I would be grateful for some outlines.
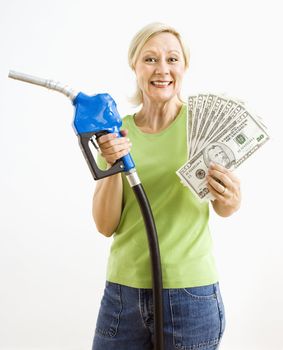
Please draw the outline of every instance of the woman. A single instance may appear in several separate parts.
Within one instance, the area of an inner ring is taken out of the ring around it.
[[[175,171],[187,161],[186,106],[180,96],[182,80],[189,63],[189,57],[180,35],[174,28],[158,23],[153,23],[143,28],[133,39],[129,49],[129,63],[136,75],[138,89],[135,96],[135,102],[142,107],[135,115],[126,116],[123,120],[122,138],[112,134],[102,136],[99,140],[101,154],[98,158],[99,167],[108,167],[130,151],[136,164],[138,172],[152,207],[158,233],[162,265],[164,309],[164,337],[166,350],[181,349],[217,349],[225,327],[224,308],[220,293],[218,278],[212,251],[212,242],[208,226],[209,208],[208,203],[200,203],[188,189],[181,185]],[[98,181],[93,200],[93,215],[98,231],[108,237],[114,236],[108,263],[106,285],[98,317],[93,345],[93,350],[144,350],[153,348],[153,307],[151,285],[151,271],[147,240],[141,214],[133,193],[124,177],[120,174]],[[219,216],[229,216],[240,207],[240,192],[238,179],[228,169],[216,164],[212,164],[207,179],[209,189],[216,199],[211,204]]]

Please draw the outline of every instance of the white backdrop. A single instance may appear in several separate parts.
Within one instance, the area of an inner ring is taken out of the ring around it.
[[[191,65],[184,84],[183,95],[206,91],[226,94],[245,100],[265,121],[269,128],[272,139],[236,172],[242,181],[243,201],[241,210],[231,217],[223,219],[211,213],[211,227],[223,298],[226,308],[227,324],[221,350],[282,350],[283,315],[282,288],[282,230],[280,217],[282,208],[282,114],[282,29],[279,1],[218,0],[212,1],[125,1],[51,0],[47,1],[29,0],[2,0],[0,15],[1,66],[0,71],[0,155],[1,162],[0,202],[0,350],[90,350],[100,300],[104,286],[106,264],[111,240],[98,234],[91,216],[91,201],[95,185],[78,145],[72,126],[73,107],[63,95],[6,78],[10,69],[58,80],[86,93],[108,92],[115,98],[122,116],[133,111],[126,98],[133,92],[134,78],[127,64],[127,51],[130,38],[144,25],[153,21],[163,21],[176,27],[183,35],[191,50]]]

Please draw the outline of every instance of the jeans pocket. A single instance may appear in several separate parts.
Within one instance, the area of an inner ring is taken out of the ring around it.
[[[173,334],[175,346],[177,349],[188,350],[203,349],[210,346],[214,346],[218,344],[220,340],[222,327],[216,290],[216,284],[211,284],[213,285],[179,289],[170,289],[169,294],[173,327]]]
[[[191,287],[182,289],[190,296],[190,297],[198,299],[215,299],[216,297],[215,289],[215,285],[213,284],[204,286],[196,287]]]
[[[107,281],[105,286],[103,298],[102,298],[99,312],[96,325],[96,333],[102,336],[107,337],[113,337],[117,334],[122,308],[121,294],[120,285],[115,283],[109,282]]]

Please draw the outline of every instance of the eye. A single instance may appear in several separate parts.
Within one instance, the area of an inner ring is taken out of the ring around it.
[[[167,60],[171,63],[174,63],[178,61],[178,58],[174,57],[171,57]]]
[[[145,57],[145,62],[149,63],[153,63],[157,62],[157,59],[153,57],[147,57],[146,59]]]

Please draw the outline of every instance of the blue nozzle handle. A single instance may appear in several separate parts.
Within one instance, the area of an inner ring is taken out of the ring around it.
[[[106,133],[117,133],[120,138],[121,136],[120,131],[119,131],[122,124],[122,121],[116,107],[116,104],[112,97],[108,94],[98,94],[91,97],[80,92],[73,101],[75,108],[75,116],[73,126],[79,138],[80,145],[90,169],[95,180],[103,178],[123,171],[128,172],[136,167],[130,154],[123,157],[119,160],[115,162],[111,168],[106,170],[102,170],[98,167],[90,149],[89,144],[94,134],[96,139]]]

